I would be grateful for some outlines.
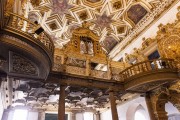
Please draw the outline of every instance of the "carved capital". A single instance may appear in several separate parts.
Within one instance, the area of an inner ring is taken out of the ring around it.
[[[172,90],[177,92],[180,93],[180,82],[177,82],[177,83],[171,86],[170,86],[169,90]]]

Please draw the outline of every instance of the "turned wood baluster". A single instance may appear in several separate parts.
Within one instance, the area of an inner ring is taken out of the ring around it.
[[[25,31],[28,32],[30,29],[30,25],[31,25],[28,21],[26,27]]]
[[[157,61],[155,60],[153,60],[154,65],[155,69],[158,69]]]
[[[149,61],[146,63],[147,67],[147,71],[148,71],[152,70],[151,61]]]
[[[24,24],[24,20],[20,18],[19,19],[18,23],[17,26],[18,24],[18,29],[21,30],[22,29]]]
[[[17,22],[17,17],[16,16],[12,16],[12,21],[11,26],[16,28]]]

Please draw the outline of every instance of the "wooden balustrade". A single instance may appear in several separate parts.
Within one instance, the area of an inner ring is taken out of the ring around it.
[[[122,69],[113,68],[110,66],[112,70],[110,71],[111,77],[108,76],[109,69],[106,70],[108,71],[102,71],[94,69],[92,71],[91,66],[84,66],[84,68],[77,66],[73,66],[68,64],[64,64],[63,68],[67,69],[65,70],[58,70],[58,67],[56,66],[57,67],[55,71],[64,72],[72,74],[80,75],[84,76],[88,76],[96,78],[104,79],[108,80],[123,81],[133,76],[143,73],[165,69],[175,69],[177,68],[175,62],[173,60],[169,59],[155,59],[157,60],[152,60],[141,62],[131,66],[131,67],[126,68],[125,70],[121,71]],[[87,71],[89,71],[89,74],[86,74]],[[92,64],[87,64],[90,65]]]
[[[6,22],[7,24],[6,26],[13,29],[16,29],[16,31],[20,31],[22,34],[22,32],[27,34],[30,35],[35,38],[34,40],[40,41],[44,45],[46,49],[48,49],[51,54],[53,54],[54,50],[54,46],[53,42],[48,34],[42,29],[42,32],[40,34],[36,34],[35,31],[37,29],[41,27],[41,26],[32,22],[26,18],[22,16],[18,15],[14,13],[6,12],[6,14],[8,18]]]
[[[171,59],[154,59],[156,60],[152,60],[141,62],[131,66],[119,73],[119,75],[122,80],[125,80],[133,76],[138,75],[138,74],[152,71],[166,69],[175,69],[177,68],[175,62]]]

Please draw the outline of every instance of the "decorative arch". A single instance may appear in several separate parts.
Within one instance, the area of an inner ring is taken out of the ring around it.
[[[147,120],[148,120],[148,114],[144,107],[140,104],[138,103],[136,103],[130,106],[129,107],[126,113],[126,120],[135,120],[134,117],[135,117],[135,113],[139,110],[145,115],[146,119]]]
[[[154,103],[155,107],[154,105],[154,111],[156,112],[154,112],[157,119],[169,120],[168,119],[167,113],[165,109],[165,104],[169,102],[171,102],[180,112],[180,106],[179,108],[180,104],[180,99],[179,101],[180,94],[174,91],[170,90],[165,90],[167,91],[162,91],[157,94],[156,93],[156,98],[154,99],[152,99]]]
[[[134,120],[141,120],[139,119],[144,120],[148,120],[147,113],[143,106],[141,105],[139,105],[136,109],[135,115],[134,116]],[[144,119],[142,119],[143,116]],[[142,116],[139,116],[140,115]],[[139,118],[136,118],[137,117]]]

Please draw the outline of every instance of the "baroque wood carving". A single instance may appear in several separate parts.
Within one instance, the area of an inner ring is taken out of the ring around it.
[[[17,54],[13,53],[12,52],[11,60],[12,62],[10,64],[10,71],[14,73],[23,74],[34,75],[38,75],[38,70],[36,66],[29,60],[28,60],[25,58]]]

